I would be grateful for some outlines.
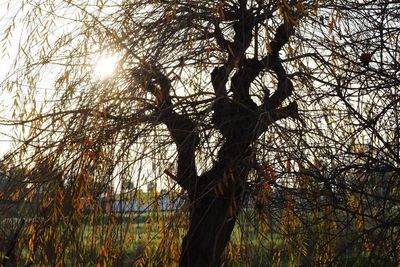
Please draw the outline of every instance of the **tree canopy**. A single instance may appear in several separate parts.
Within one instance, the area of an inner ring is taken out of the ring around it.
[[[19,6],[9,6],[11,18],[2,35],[3,55],[8,53],[16,59],[1,87],[12,94],[12,118],[0,122],[17,128],[16,148],[4,157],[26,170],[19,179],[29,186],[20,197],[28,204],[35,202],[35,213],[21,208],[25,220],[17,232],[29,242],[14,244],[14,259],[29,264],[73,265],[121,263],[126,258],[134,265],[218,266],[225,265],[304,265],[315,266],[339,265],[358,260],[358,264],[397,264],[400,251],[399,138],[399,25],[400,5],[395,1],[287,0],[277,1],[245,0],[219,1],[133,1],[42,0],[38,1],[20,1]],[[186,200],[186,208],[159,213],[149,225],[149,235],[159,230],[153,250],[148,245],[134,257],[127,252],[140,234],[130,229],[142,214],[114,212],[112,202],[125,193],[134,199],[140,199],[145,185],[150,183],[154,191],[149,196],[156,202],[166,196]],[[108,75],[96,76],[96,69],[115,63]],[[13,257],[3,252],[3,264]]]

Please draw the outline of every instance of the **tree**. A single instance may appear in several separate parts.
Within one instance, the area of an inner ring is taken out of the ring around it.
[[[24,220],[21,215],[24,207],[20,204],[23,204],[23,197],[27,190],[26,183],[24,180],[26,169],[13,166],[13,162],[3,160],[0,164],[0,214],[2,218],[0,230],[0,264],[3,266],[7,266],[16,265],[18,257],[16,254],[16,249],[21,230],[24,224]]]
[[[321,233],[316,238],[328,240],[355,221],[360,232],[355,240],[372,240],[367,234],[394,229],[398,215],[398,193],[383,199],[364,187],[366,177],[383,167],[393,175],[391,188],[396,189],[399,159],[397,113],[397,91],[399,85],[396,40],[400,32],[395,22],[398,4],[384,0],[382,4],[334,1],[124,1],[120,4],[104,1],[43,1],[40,5],[28,4],[28,10],[18,14],[26,19],[20,51],[17,63],[26,66],[9,76],[5,86],[19,93],[28,84],[33,99],[36,88],[40,88],[57,66],[63,66],[54,77],[52,104],[40,109],[35,101],[22,101],[17,94],[15,108],[18,119],[14,123],[30,129],[18,151],[22,161],[27,161],[34,167],[30,177],[33,184],[51,184],[54,177],[50,174],[47,179],[38,179],[41,164],[50,164],[72,189],[74,214],[68,218],[76,223],[82,221],[82,208],[93,196],[89,186],[99,179],[106,182],[150,176],[173,180],[188,194],[190,205],[189,225],[181,247],[179,266],[220,266],[234,227],[247,199],[253,199],[261,217],[278,216],[271,221],[289,220],[271,229],[283,232],[288,248],[294,249],[298,244],[302,245],[298,258],[305,256],[304,231]],[[115,55],[120,58],[115,75],[104,79],[93,77],[91,66],[98,56]],[[385,207],[369,212],[365,205],[366,197],[378,197],[391,206],[390,216],[384,216]],[[326,265],[338,259],[330,246],[318,241],[314,253],[325,253],[327,257],[314,264]],[[311,206],[315,218],[322,215],[325,219],[314,228],[308,227]],[[377,246],[392,248],[389,258],[394,259],[399,254],[393,243],[376,242]],[[353,150],[363,139],[372,146],[366,150]],[[60,247],[82,241],[82,236],[60,242]],[[54,262],[65,262],[66,258],[55,245],[56,252]],[[57,240],[56,228],[48,228],[45,233]],[[66,223],[53,213],[54,222]],[[10,39],[11,28],[5,31],[6,39]],[[352,220],[340,221],[350,213]],[[80,251],[80,245],[76,245],[73,251]],[[293,262],[295,253],[289,254]]]

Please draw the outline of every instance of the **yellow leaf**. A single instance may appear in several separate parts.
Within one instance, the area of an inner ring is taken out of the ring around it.
[[[19,196],[19,192],[17,191],[13,193],[12,193],[10,197],[12,201],[14,201],[18,200]]]
[[[329,26],[329,33],[332,33],[334,27],[336,27],[336,21],[334,17],[333,16]]]
[[[106,249],[103,247],[100,252],[100,256],[101,258],[105,258],[107,255]]]
[[[286,165],[287,170],[290,174],[291,170],[291,161],[289,160],[287,160]]]
[[[28,244],[29,251],[32,252],[34,251],[34,241],[35,235],[31,235],[33,236],[29,239]]]

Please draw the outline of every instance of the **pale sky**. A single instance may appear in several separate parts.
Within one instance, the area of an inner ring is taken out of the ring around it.
[[[8,46],[6,49],[6,55],[0,54],[0,100],[1,98],[0,107],[0,157],[5,153],[11,149],[12,142],[16,132],[12,130],[12,127],[3,126],[5,125],[1,123],[12,118],[12,114],[13,96],[15,92],[10,93],[5,90],[3,83],[6,79],[11,67],[13,60],[16,56],[18,49],[18,44],[21,38],[19,33],[18,24],[13,32],[13,37],[10,41]],[[115,66],[117,60],[115,56],[109,55],[99,55],[99,57],[94,59],[94,78],[97,79],[111,75],[114,70]],[[14,14],[18,11],[16,8],[18,4],[14,6],[14,11],[12,4],[8,10],[7,5],[11,0],[0,0],[0,41],[3,36],[3,32],[10,23]],[[42,98],[46,91],[51,91],[51,84],[43,84],[36,90],[38,98]],[[13,1],[17,2],[21,0],[12,0],[11,4]],[[44,100],[42,99],[38,99],[39,102]],[[52,79],[48,79],[49,83]]]
[[[13,49],[8,48],[7,51],[11,56],[0,56],[0,100],[1,98],[0,107],[0,121],[3,121],[11,117],[10,110],[10,105],[12,101],[11,93],[5,92],[2,85],[9,71],[12,61],[11,57],[15,56],[16,47],[12,45]],[[11,131],[11,127],[6,127],[0,123],[0,157],[11,148],[12,139],[10,137]],[[11,17],[7,13],[7,5],[6,0],[0,0],[0,37],[2,37],[2,33],[4,29],[9,22]]]

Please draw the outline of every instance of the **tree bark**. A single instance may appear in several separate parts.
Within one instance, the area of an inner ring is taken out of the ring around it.
[[[214,266],[216,267],[221,265],[220,258],[229,240],[236,221],[237,215],[228,216],[231,205],[231,201],[229,198],[222,196],[218,197],[213,194],[210,194],[203,197],[198,201],[195,202],[191,214],[189,230],[183,241],[181,253],[180,266],[185,267],[193,266],[194,267]]]
[[[142,78],[143,86],[156,97],[158,105],[158,121],[166,125],[177,148],[178,153],[176,182],[189,193],[190,205],[190,218],[189,229],[183,240],[180,261],[180,267],[216,267],[221,265],[221,257],[228,243],[242,205],[244,192],[244,184],[252,167],[248,160],[252,154],[252,144],[268,126],[278,120],[289,117],[298,118],[297,104],[293,102],[286,106],[282,107],[283,102],[292,94],[294,88],[292,83],[288,77],[279,57],[279,51],[287,42],[294,31],[292,25],[281,25],[276,30],[276,35],[270,44],[271,52],[260,60],[255,58],[247,60],[245,52],[251,43],[254,24],[254,19],[251,14],[246,11],[246,5],[241,5],[240,20],[234,23],[235,36],[226,62],[221,66],[215,68],[211,73],[211,81],[215,94],[215,100],[212,107],[213,113],[212,122],[226,140],[217,155],[218,160],[208,172],[198,176],[196,166],[195,153],[200,140],[196,124],[189,115],[174,111],[170,94],[172,87],[170,80],[160,69],[156,64],[145,64],[137,76]],[[269,90],[265,91],[264,103],[258,107],[250,96],[250,85],[265,69],[273,70],[277,76],[278,84],[274,93],[270,97]],[[226,49],[223,35],[216,26],[216,32],[222,50]],[[230,78],[232,97],[227,94],[227,84]]]
[[[271,50],[270,54],[260,60],[254,59],[247,60],[244,53],[251,41],[251,30],[242,31],[235,28],[235,38],[233,51],[224,66],[215,68],[210,75],[216,98],[213,108],[213,119],[214,125],[226,139],[218,155],[218,161],[210,171],[198,177],[195,185],[188,188],[191,207],[189,230],[182,243],[182,251],[180,261],[180,267],[217,267],[221,265],[221,257],[231,235],[243,202],[244,185],[251,167],[247,159],[252,153],[251,145],[268,126],[278,120],[289,117],[298,118],[297,104],[293,102],[284,107],[280,107],[284,101],[292,94],[294,88],[292,83],[288,77],[279,57],[279,52],[293,33],[293,28],[289,25],[282,25],[277,28],[275,38],[270,44]],[[265,92],[265,101],[259,108],[252,100],[249,93],[250,85],[263,69],[271,69],[277,74],[278,85],[273,95],[269,97],[269,92]],[[236,70],[231,79],[231,92],[233,92],[233,101],[228,100],[226,86],[229,75],[234,69],[235,60],[242,64]],[[245,21],[240,20],[238,24],[242,23],[246,29],[250,29],[255,25],[247,25]],[[268,116],[260,120],[264,113]]]
[[[212,186],[199,186],[199,190],[191,196],[190,222],[189,229],[183,240],[181,253],[180,264],[181,267],[196,267],[205,266],[216,267],[221,265],[221,257],[230,239],[231,234],[235,225],[243,200],[243,193],[244,191],[242,179],[238,179],[231,169],[219,169],[216,171],[212,170],[202,177],[205,181],[213,179],[220,182]]]

